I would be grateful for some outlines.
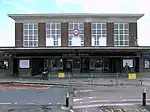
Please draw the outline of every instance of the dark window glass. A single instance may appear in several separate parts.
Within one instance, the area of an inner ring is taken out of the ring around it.
[[[29,24],[29,29],[33,29],[33,24]]]
[[[92,23],[91,28],[92,26],[92,30],[96,29],[96,24],[94,23]]]
[[[30,30],[24,30],[24,35],[28,35],[28,31]]]
[[[101,30],[102,29],[102,25],[101,24],[97,24],[97,29]]]
[[[125,23],[124,25],[124,29],[129,29],[129,27],[128,23]]]
[[[117,23],[114,24],[114,29],[119,29],[119,28]]]
[[[102,30],[97,30],[97,34],[101,34],[102,32]]]
[[[84,24],[82,23],[80,23],[79,27],[80,29],[84,29]]]
[[[106,29],[106,24],[104,23],[102,23],[102,29]]]
[[[119,25],[119,29],[125,29],[123,27],[123,23],[120,23]]]
[[[71,29],[73,29],[73,24],[71,23],[69,23],[69,29],[73,30]]]
[[[124,45],[124,42],[122,41],[120,41],[120,45]]]
[[[123,35],[120,35],[120,40],[124,40],[123,37]]]
[[[92,34],[97,34],[97,31],[96,30],[92,30]]]
[[[74,28],[79,28],[78,24],[76,22],[74,25]]]
[[[29,29],[28,26],[28,24],[24,24],[24,29]]]

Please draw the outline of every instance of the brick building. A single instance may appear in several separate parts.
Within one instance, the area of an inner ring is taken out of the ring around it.
[[[124,72],[124,67],[126,63],[130,66],[132,72],[139,72],[148,71],[150,66],[148,57],[145,62],[145,57],[143,54],[149,50],[149,47],[142,47],[137,45],[138,36],[137,33],[137,21],[145,14],[91,14],[87,13],[83,14],[71,14],[8,14],[9,17],[15,20],[15,47],[4,48],[0,48],[4,53],[10,54],[9,62],[11,66],[8,67],[13,73],[28,72],[32,75],[38,74],[41,71],[46,68],[51,69],[51,72],[56,72],[60,71],[69,72],[94,72],[109,73]]]

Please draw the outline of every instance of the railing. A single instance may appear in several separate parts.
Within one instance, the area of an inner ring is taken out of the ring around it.
[[[49,72],[49,78],[48,80],[52,83],[58,82],[59,83],[74,84],[78,84],[78,85],[82,84],[87,85],[111,85],[115,86],[120,85],[143,85],[143,78],[141,74],[139,73],[129,73],[131,74],[125,73],[91,73],[93,72],[89,73],[68,73],[70,72],[64,73],[64,77],[59,77],[59,73],[55,72],[51,72],[50,74]],[[129,75],[131,75],[133,76],[129,78]]]

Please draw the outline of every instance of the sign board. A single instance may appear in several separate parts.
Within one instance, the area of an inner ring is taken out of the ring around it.
[[[133,59],[123,59],[123,67],[125,67],[126,63],[127,63],[129,67],[133,67]]]
[[[58,74],[58,78],[64,78],[65,76],[66,75],[62,72],[59,72]]]
[[[136,73],[129,73],[128,75],[128,79],[136,79]]]
[[[30,68],[30,60],[19,60],[19,68]]]

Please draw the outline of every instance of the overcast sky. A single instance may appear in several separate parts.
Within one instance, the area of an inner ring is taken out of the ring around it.
[[[14,21],[7,16],[7,14],[28,13],[64,13],[62,12],[69,13],[143,13],[146,15],[138,21],[138,44],[142,46],[148,46],[150,45],[150,41],[148,41],[150,37],[149,35],[150,29],[150,8],[149,3],[150,5],[150,0],[0,0],[0,46],[14,46],[15,31],[14,26]]]

